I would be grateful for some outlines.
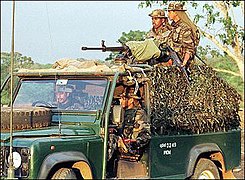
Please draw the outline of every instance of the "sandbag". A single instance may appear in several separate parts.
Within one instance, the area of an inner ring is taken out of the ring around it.
[[[161,53],[161,52],[157,46],[156,45],[153,39],[147,39],[144,41],[130,41],[125,44],[130,48],[132,54],[138,62],[143,62],[147,61],[151,59],[155,59],[160,57]]]

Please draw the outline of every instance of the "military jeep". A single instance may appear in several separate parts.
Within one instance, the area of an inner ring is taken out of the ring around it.
[[[15,173],[15,178],[28,179],[70,179],[137,178],[143,179],[157,178],[161,179],[178,178],[184,179],[189,178],[233,178],[232,170],[239,166],[241,150],[240,143],[240,129],[235,129],[224,132],[218,132],[198,134],[159,134],[153,132],[151,121],[150,95],[151,83],[146,73],[152,70],[151,66],[144,64],[132,65],[118,64],[111,66],[92,61],[82,61],[68,60],[66,61],[57,61],[51,69],[28,70],[22,69],[14,74],[19,80],[14,92],[13,115],[13,154]],[[6,178],[9,160],[9,147],[10,143],[9,122],[10,111],[9,107],[1,106],[1,155],[0,174],[1,178]],[[127,87],[134,87],[134,94],[140,103],[140,108],[134,109],[122,108],[121,101]],[[72,105],[68,108],[64,108],[57,102],[56,93],[62,90],[69,94],[69,101],[79,104],[79,106]]]

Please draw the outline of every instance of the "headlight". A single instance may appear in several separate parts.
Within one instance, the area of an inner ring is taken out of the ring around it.
[[[21,164],[21,156],[18,152],[14,151],[16,152],[13,152],[13,165],[15,169],[19,168]],[[10,162],[10,155],[8,158],[8,162]]]
[[[15,170],[15,177],[19,178],[28,177],[29,173],[30,158],[31,154],[30,153],[30,149],[27,147],[13,147],[13,166]],[[1,159],[0,166],[0,179],[2,179],[2,177],[7,177],[7,172],[9,167],[10,157],[10,147],[8,146],[1,146],[1,152],[0,161]]]

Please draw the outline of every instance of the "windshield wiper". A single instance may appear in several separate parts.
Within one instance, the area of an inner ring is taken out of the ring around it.
[[[53,109],[57,108],[57,106],[53,106],[45,105],[37,105],[34,107],[43,107]]]

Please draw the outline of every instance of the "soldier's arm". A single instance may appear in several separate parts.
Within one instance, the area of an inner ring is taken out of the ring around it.
[[[183,64],[182,62],[182,67],[186,65],[188,61],[191,57],[191,54],[187,52],[184,54]]]
[[[194,44],[194,40],[192,39],[193,37],[192,38],[192,33],[191,29],[187,28],[184,28],[182,32],[182,36],[183,50],[184,57],[183,60],[183,66],[185,66],[188,60],[192,58],[194,54],[195,47]]]
[[[124,96],[126,95],[123,95],[120,100],[119,100],[122,107],[122,108],[126,108],[128,104],[128,99]]]

